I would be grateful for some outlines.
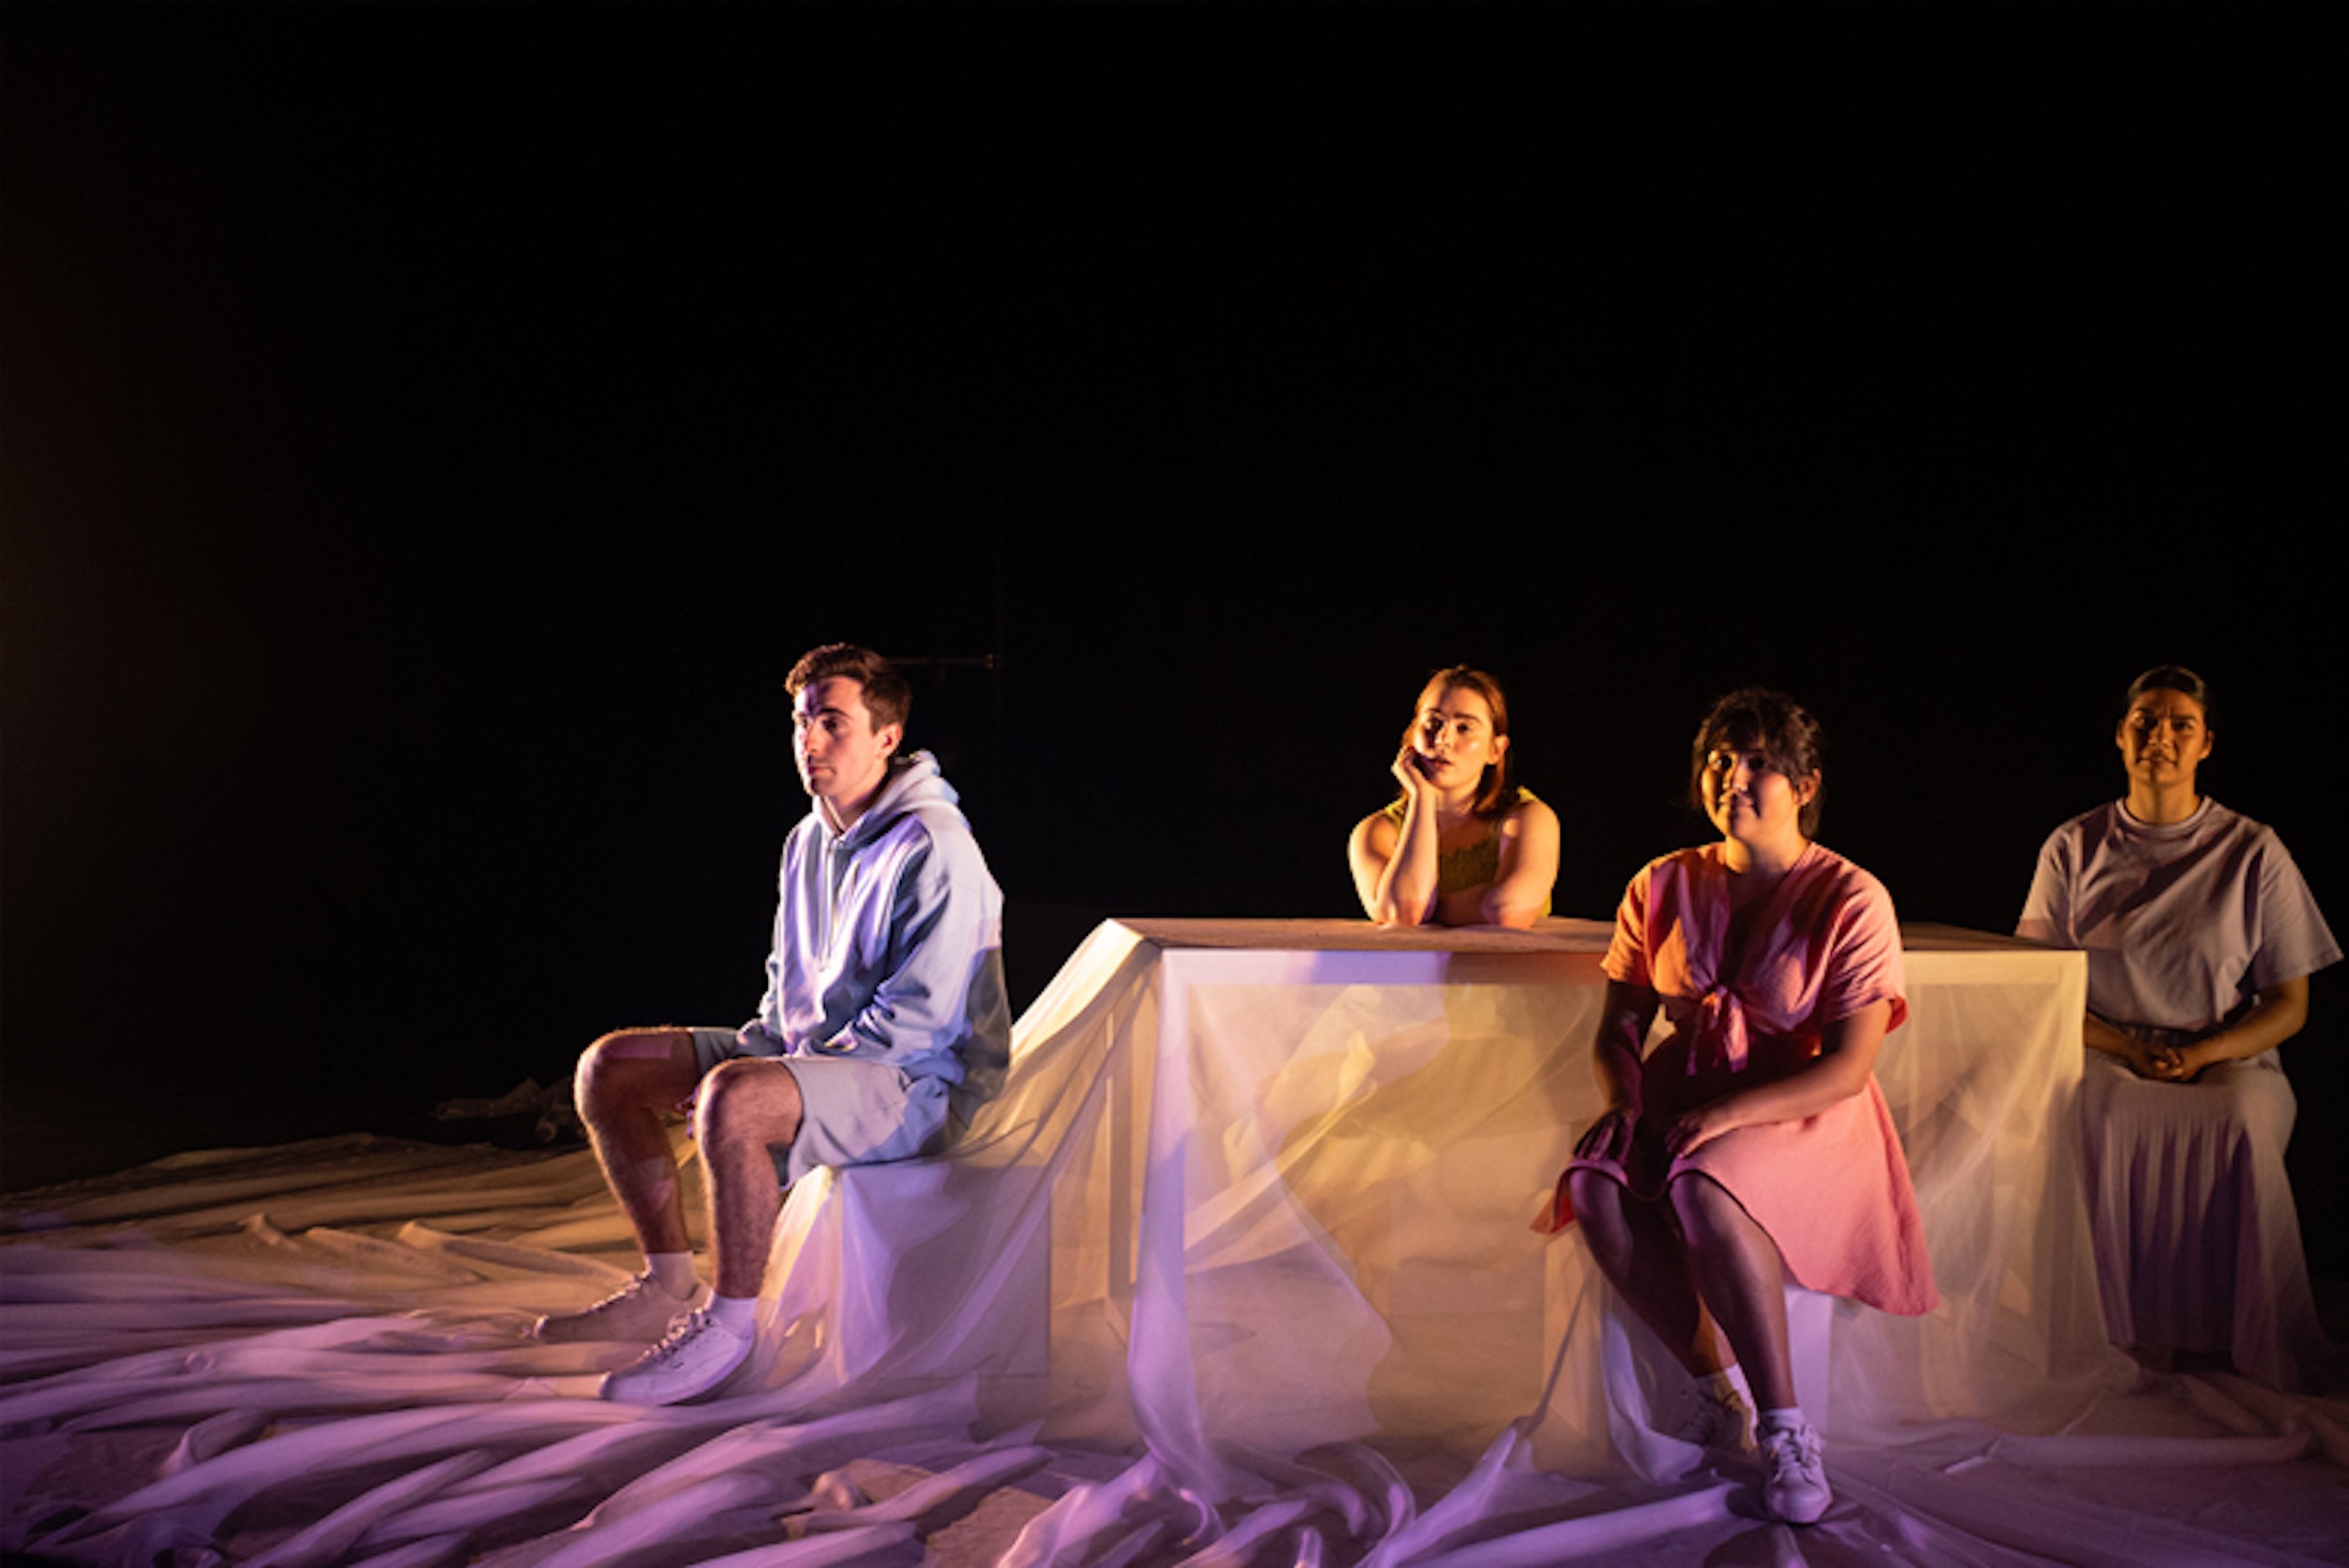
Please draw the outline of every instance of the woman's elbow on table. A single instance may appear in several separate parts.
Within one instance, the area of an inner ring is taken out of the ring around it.
[[[1484,896],[1481,911],[1485,924],[1520,929],[1531,929],[1547,903],[1547,897],[1513,891],[1501,885],[1496,885]]]

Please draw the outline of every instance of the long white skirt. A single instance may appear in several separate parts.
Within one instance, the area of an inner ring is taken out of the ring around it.
[[[2116,1345],[2227,1354],[2237,1371],[2282,1390],[2295,1391],[2329,1381],[2331,1355],[2317,1315],[2283,1155],[2296,1115],[2296,1097],[2273,1054],[2209,1068],[2189,1085],[2141,1080],[2108,1054],[2089,1050],[2081,1092],[2084,1168],[2107,1331]]]

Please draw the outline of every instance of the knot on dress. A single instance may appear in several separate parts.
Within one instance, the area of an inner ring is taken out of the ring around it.
[[[1685,1074],[1693,1076],[1707,1065],[1724,1064],[1733,1072],[1744,1070],[1748,1061],[1750,1038],[1744,1010],[1741,1001],[1727,985],[1716,982],[1702,995],[1692,1047],[1686,1058]]]

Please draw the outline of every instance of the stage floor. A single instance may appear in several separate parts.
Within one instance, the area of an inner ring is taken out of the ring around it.
[[[0,1261],[0,1548],[23,1557],[85,1563],[682,1563],[1181,1562],[1216,1546],[1226,1562],[1737,1563],[2349,1563],[2349,1409],[2337,1402],[2281,1398],[2230,1376],[2160,1377],[2108,1392],[2063,1434],[2028,1437],[1954,1427],[1896,1445],[1830,1450],[1838,1503],[1822,1524],[1799,1532],[1753,1518],[1745,1475],[1701,1465],[1679,1480],[1544,1473],[1500,1444],[1485,1463],[1371,1443],[1296,1456],[1265,1495],[1208,1507],[1154,1472],[1141,1449],[1036,1441],[1032,1432],[991,1430],[968,1383],[841,1412],[805,1412],[766,1394],[672,1412],[621,1409],[588,1397],[609,1350],[536,1345],[522,1335],[533,1314],[597,1294],[633,1260],[585,1152],[533,1154],[350,1137],[279,1148],[201,1153],[10,1200]]]
[[[1837,1504],[1802,1531],[1758,1518],[1750,1468],[1656,1436],[1644,1418],[1664,1390],[1572,1237],[1536,1238],[1526,1225],[1578,1117],[1596,951],[1571,922],[1536,939],[1389,940],[1342,930],[1111,922],[1020,1020],[1012,1083],[948,1158],[812,1177],[795,1188],[778,1230],[756,1371],[703,1406],[640,1411],[592,1397],[626,1347],[539,1345],[529,1323],[605,1293],[637,1262],[625,1225],[584,1147],[520,1152],[357,1137],[185,1156],[0,1204],[0,1553],[70,1563],[434,1565],[1138,1564],[1754,1565],[2349,1565],[2349,1402],[2281,1396],[2233,1376],[2153,1376],[2109,1350],[2094,1324],[2048,1072],[2065,1060],[2044,1019],[2077,1016],[2061,966],[1940,933],[1913,943],[1914,1032],[1878,1066],[1926,1205],[1945,1304],[1925,1319],[1810,1308],[1807,1328]]]

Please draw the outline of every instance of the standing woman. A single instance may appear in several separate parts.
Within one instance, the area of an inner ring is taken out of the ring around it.
[[[2317,1319],[2283,1155],[2297,1106],[2274,1048],[2301,1031],[2308,1012],[2308,975],[2342,956],[2293,860],[2272,831],[2199,794],[2196,772],[2213,747],[2211,693],[2192,670],[2165,665],[2143,673],[2129,688],[2116,738],[2127,774],[2127,795],[2061,826],[2044,846],[2017,934],[2087,952],[2086,1060],[2081,1091],[2083,1165],[2109,1337],[2158,1364],[2172,1351],[2229,1359],[2238,1371],[2286,1391],[2324,1382],[2332,1355]]]
[[[1747,1411],[1728,1373],[1740,1361],[1757,1408],[1765,1511],[1786,1522],[1814,1522],[1831,1502],[1817,1435],[1796,1405],[1782,1284],[1787,1273],[1806,1288],[1913,1316],[1938,1302],[1905,1158],[1871,1068],[1884,1036],[1906,1016],[1899,934],[1889,893],[1872,875],[1813,842],[1820,808],[1819,730],[1806,710],[1783,694],[1748,688],[1721,699],[1701,724],[1692,747],[1691,794],[1722,839],[1652,861],[1630,881],[1603,966],[1609,981],[1593,1055],[1606,1108],[1580,1137],[1543,1228],[1578,1220],[1598,1267],[1695,1380],[1674,1435],[1703,1445],[1744,1449]],[[1660,1005],[1671,1031],[1643,1060],[1642,1048]]]
[[[1558,823],[1553,809],[1512,782],[1507,706],[1496,680],[1465,665],[1438,670],[1429,679],[1391,769],[1402,790],[1395,803],[1359,822],[1350,839],[1349,857],[1361,902],[1370,919],[1386,926],[1491,924],[1525,929],[1547,912],[1558,861]]]

